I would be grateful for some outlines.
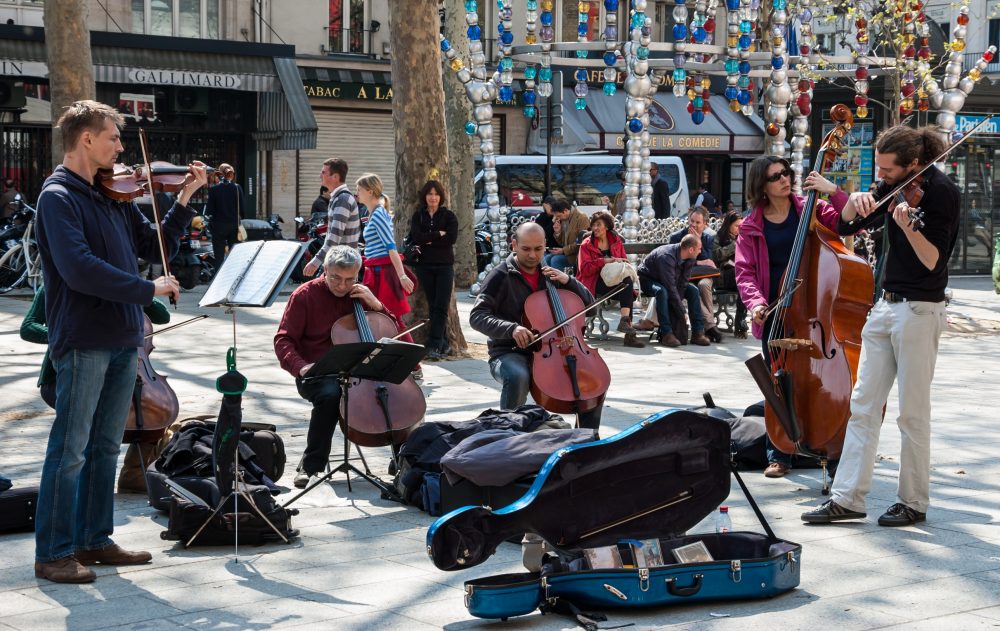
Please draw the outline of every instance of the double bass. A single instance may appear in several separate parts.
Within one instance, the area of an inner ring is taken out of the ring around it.
[[[422,391],[411,375],[401,383],[396,384],[365,379],[351,380],[349,396],[341,398],[341,428],[352,443],[363,447],[400,446],[423,419],[426,409],[426,401]],[[352,299],[354,312],[338,319],[331,328],[331,340],[334,345],[363,342],[374,343],[379,339],[396,337],[399,333],[395,321],[383,313],[365,311],[360,299]]]
[[[544,279],[545,290],[533,292],[525,302],[523,319],[526,327],[534,331],[552,331],[537,340],[533,346],[530,389],[533,399],[544,409],[559,413],[581,413],[590,411],[602,404],[610,384],[610,371],[597,351],[584,341],[583,320],[578,317],[567,317],[567,310],[578,315],[586,308],[582,299],[572,291],[557,288],[548,279]]]
[[[840,455],[850,414],[850,397],[856,379],[861,347],[861,332],[872,305],[874,278],[870,266],[846,247],[838,235],[819,223],[815,214],[816,192],[810,191],[801,216],[790,258],[775,305],[772,325],[765,333],[771,356],[767,384],[748,362],[765,395],[765,425],[772,443],[782,452],[817,457],[823,463]],[[836,126],[825,138],[813,169],[821,173],[835,158],[853,122],[850,110],[845,105],[837,105],[830,111]],[[824,474],[824,493],[828,492]]]

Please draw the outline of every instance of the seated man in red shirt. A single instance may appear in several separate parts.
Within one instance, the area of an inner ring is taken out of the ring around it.
[[[274,347],[281,366],[294,377],[299,394],[313,405],[305,450],[293,483],[298,488],[304,488],[311,476],[324,470],[329,459],[332,439],[340,417],[340,387],[335,375],[304,380],[303,376],[331,347],[331,327],[340,317],[353,313],[352,299],[359,299],[367,310],[378,311],[393,317],[367,287],[357,282],[361,261],[360,253],[350,246],[338,245],[331,248],[324,261],[325,274],[301,285],[290,296],[274,340]]]

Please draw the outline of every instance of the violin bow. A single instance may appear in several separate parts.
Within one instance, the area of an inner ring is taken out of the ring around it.
[[[144,340],[152,337],[181,327],[209,317],[207,314],[202,314],[184,321],[168,326],[152,332],[144,336]]]
[[[566,324],[585,314],[589,311],[605,302],[623,290],[628,286],[621,282],[618,287],[600,299],[595,301],[576,313],[568,317],[563,321],[554,325],[545,331],[535,336],[527,346],[531,346]]]
[[[140,147],[144,164],[147,186],[150,196],[157,236],[164,276],[170,279],[171,275],[167,255],[167,250],[163,234],[161,222],[161,216],[156,195],[153,186],[152,168],[147,146],[147,139],[144,127],[140,128],[139,133]],[[177,302],[171,294],[170,301],[176,310]]]
[[[423,326],[429,322],[426,319],[415,325],[398,333],[399,334],[389,339],[393,341],[399,340],[403,336]]]

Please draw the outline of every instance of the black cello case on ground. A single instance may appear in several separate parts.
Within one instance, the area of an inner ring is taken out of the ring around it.
[[[666,409],[607,439],[563,449],[550,456],[527,493],[513,504],[498,510],[470,505],[440,517],[427,532],[427,550],[438,569],[457,570],[479,565],[491,556],[501,542],[520,532],[536,532],[558,551],[540,571],[499,575],[465,582],[465,602],[471,614],[483,618],[505,618],[564,603],[591,608],[651,606],[699,601],[773,597],[799,585],[801,545],[776,538],[737,473],[737,478],[766,533],[746,532],[683,534],[715,510],[730,493],[730,427],[725,421],[689,411]],[[659,540],[665,565],[650,568],[580,569],[582,549],[616,545],[623,540]],[[715,560],[695,563],[674,563],[672,549],[701,541]]]

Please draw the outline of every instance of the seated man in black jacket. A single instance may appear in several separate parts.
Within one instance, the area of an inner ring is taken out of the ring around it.
[[[532,332],[521,324],[525,302],[531,293],[545,289],[545,284],[552,282],[579,295],[586,305],[593,302],[593,297],[583,285],[560,270],[541,266],[545,248],[545,233],[542,227],[532,221],[519,225],[512,243],[512,254],[488,274],[471,312],[470,323],[474,329],[488,336],[489,362],[491,374],[502,386],[500,408],[515,409],[526,402],[531,380],[531,352],[527,349],[533,338]],[[578,415],[578,426],[598,430],[603,403],[592,410]]]
[[[654,249],[642,262],[637,271],[643,293],[654,295],[658,321],[659,342],[667,347],[677,347],[682,344],[671,329],[671,313],[683,318],[683,299],[687,299],[692,333],[691,344],[706,346],[711,344],[704,332],[704,322],[697,288],[688,282],[692,268],[702,248],[702,241],[694,234],[687,234],[676,244],[667,244]]]

